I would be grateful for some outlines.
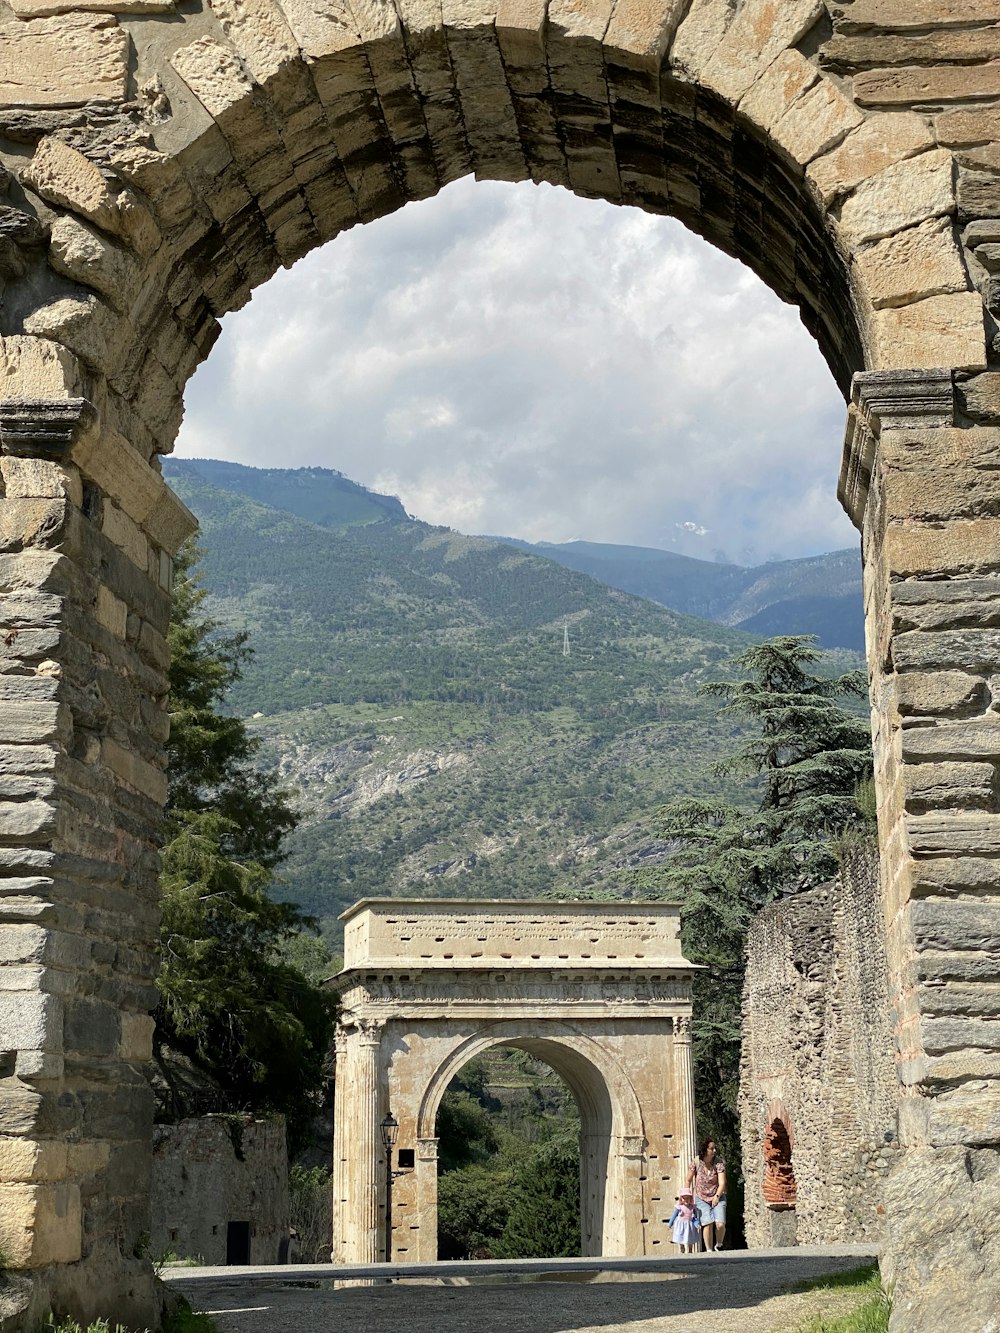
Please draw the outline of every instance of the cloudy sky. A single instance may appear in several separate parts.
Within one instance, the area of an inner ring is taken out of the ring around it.
[[[817,553],[854,544],[856,535],[834,499],[843,430],[844,407],[819,352],[791,307],[784,306],[748,271],[671,221],[575,197],[552,187],[467,181],[374,224],[355,229],[274,278],[244,310],[227,318],[220,343],[191,385],[178,456],[223,458],[255,466],[327,466],[401,499],[410,514],[467,532],[511,535],[533,540],[622,542],[744,562]]]

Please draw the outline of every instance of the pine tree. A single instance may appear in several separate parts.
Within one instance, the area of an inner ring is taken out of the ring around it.
[[[811,636],[781,636],[752,647],[735,659],[743,677],[706,686],[741,729],[740,749],[719,765],[719,772],[746,777],[756,806],[746,809],[719,802],[680,800],[663,810],[660,834],[679,843],[679,850],[644,888],[681,901],[681,941],[687,958],[708,968],[695,978],[694,1058],[699,1117],[704,1132],[714,1135],[733,1169],[738,1152],[736,1105],[739,1079],[740,1019],[746,940],[751,918],[778,895],[809,888],[833,877],[837,871],[837,836],[866,818],[857,794],[873,771],[868,720],[844,709],[841,700],[865,696],[867,683],[859,671],[829,679],[808,670],[824,656]]]
[[[531,1152],[517,1173],[510,1195],[508,1216],[502,1236],[493,1248],[494,1256],[500,1258],[538,1257],[565,1257],[579,1255],[581,1248],[580,1167],[578,1145],[566,1134],[539,1145]]]
[[[333,999],[290,961],[286,943],[311,924],[293,904],[275,902],[269,894],[284,835],[297,819],[273,772],[256,766],[258,746],[240,719],[224,713],[226,692],[238,677],[247,652],[244,635],[223,636],[201,610],[205,595],[194,572],[195,552],[188,546],[177,559],[171,629],[169,784],[166,845],[163,851],[160,1000],[156,1013],[155,1046],[162,1069],[164,1048],[178,1050],[211,1075],[238,1108],[284,1112],[293,1137],[313,1112],[322,1083],[334,1012]]]

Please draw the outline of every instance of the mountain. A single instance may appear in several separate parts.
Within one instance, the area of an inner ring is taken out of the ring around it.
[[[228,627],[247,628],[254,654],[229,701],[261,738],[265,754],[297,792],[303,822],[291,838],[280,892],[318,917],[331,940],[338,940],[337,914],[360,897],[390,894],[436,897],[529,897],[630,891],[637,868],[658,864],[670,850],[655,834],[657,807],[675,795],[739,794],[714,772],[714,761],[731,743],[731,725],[699,691],[748,640],[736,630],[669,611],[520,548],[419,523],[335,473],[264,471],[198,461],[165,460],[164,475],[199,518],[210,613]],[[277,506],[277,499],[304,509],[311,518]],[[852,656],[840,654],[838,670],[857,664]]]
[[[371,491],[347,478],[336,470],[320,468],[276,469],[251,468],[224,461],[199,459],[196,464],[197,476],[212,487],[258,501],[264,505],[289,512],[316,524],[338,532],[355,525],[392,520],[406,520],[408,516],[398,499]],[[173,459],[165,461],[164,474],[168,478],[191,475],[187,464]]]
[[[753,567],[704,561],[657,549],[585,542],[532,544],[508,538],[494,538],[589,575],[609,585],[688,614],[764,636],[800,633],[815,634],[823,646],[864,652],[864,626],[860,551],[852,549],[801,559],[773,562]]]

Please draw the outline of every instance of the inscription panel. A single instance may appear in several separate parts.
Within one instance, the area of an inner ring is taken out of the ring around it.
[[[608,904],[508,903],[364,900],[345,913],[345,968],[380,966],[427,968],[485,968],[494,971],[508,965],[520,968],[572,966],[687,967],[679,944],[679,908],[671,903]]]

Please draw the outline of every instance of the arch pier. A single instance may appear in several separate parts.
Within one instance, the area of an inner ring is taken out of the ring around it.
[[[429,1261],[437,1258],[437,1112],[448,1083],[474,1057],[498,1045],[523,1049],[552,1067],[570,1087],[581,1114],[581,1242],[584,1255],[631,1256],[670,1254],[669,1218],[683,1173],[695,1152],[690,1029],[692,965],[680,954],[677,905],[660,903],[600,904],[447,900],[362,900],[345,914],[345,967],[334,982],[344,1002],[338,1036],[334,1152],[334,1262]],[[390,1110],[399,1123],[396,1163],[406,1168],[392,1188],[391,1253],[386,1255],[386,1162],[378,1127]]]
[[[195,522],[161,482],[157,459],[173,447],[188,379],[214,346],[222,319],[274,273],[348,227],[375,219],[460,177],[552,183],[585,195],[673,216],[748,265],[802,313],[850,406],[841,497],[862,533],[890,1000],[899,1084],[900,1159],[886,1190],[883,1272],[896,1283],[895,1329],[937,1331],[961,1308],[968,1329],[989,1328],[1000,1300],[1000,798],[1000,634],[1000,55],[992,0],[0,0],[0,963],[0,1243],[17,1273],[24,1328],[54,1305],[85,1319],[108,1311],[140,1327],[156,1318],[156,1294],[147,1258],[150,1100],[145,1080],[155,971],[157,850],[163,798],[170,557]],[[936,1205],[943,1196],[963,1201],[954,1216]]]

